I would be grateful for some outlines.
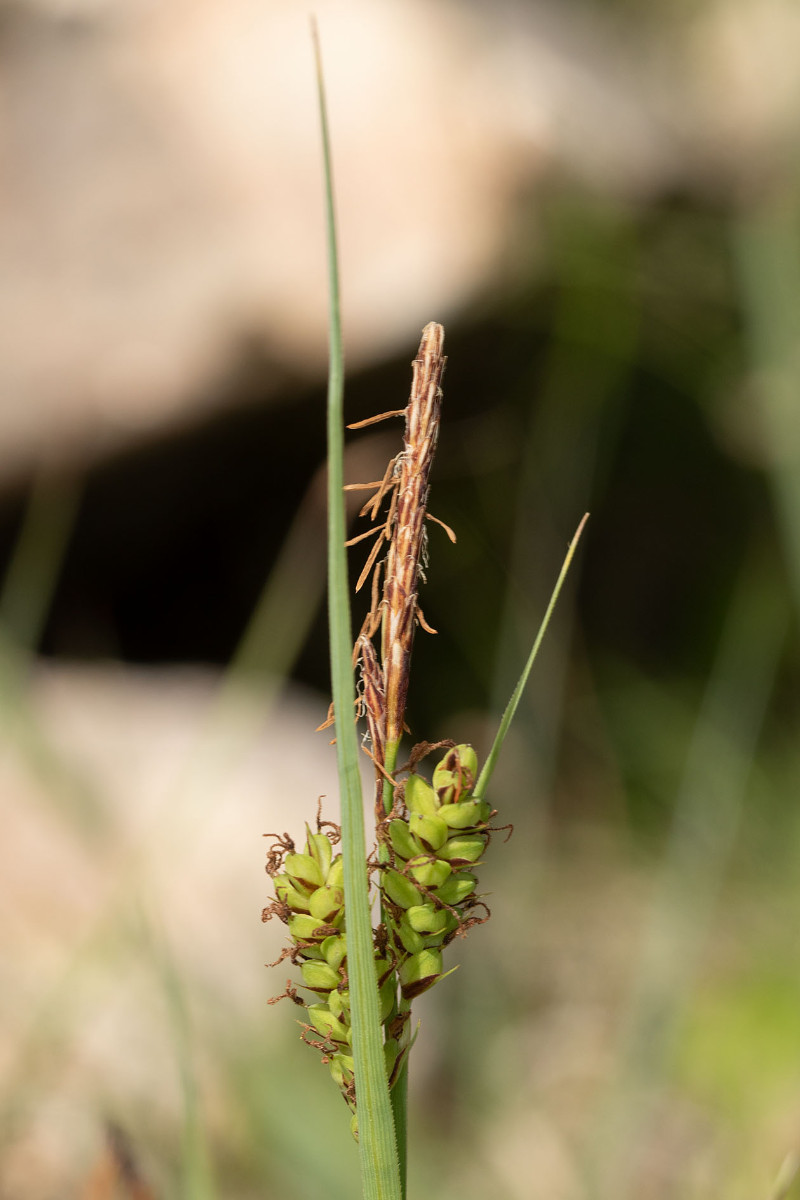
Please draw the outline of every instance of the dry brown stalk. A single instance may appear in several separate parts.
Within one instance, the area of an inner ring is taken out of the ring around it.
[[[363,685],[362,702],[372,749],[372,755],[376,765],[376,771],[385,761],[385,699],[383,674],[377,660],[373,643],[366,635],[361,634],[357,646],[359,656],[361,680]]]
[[[442,325],[432,322],[424,328],[417,356],[414,361],[411,393],[407,408],[403,451],[399,459],[399,478],[395,495],[393,530],[385,570],[383,596],[382,651],[386,718],[385,738],[388,745],[398,743],[402,734],[408,688],[410,661],[416,620],[419,613],[417,591],[426,533],[424,524],[429,492],[429,475],[438,438],[442,396],[441,382],[446,362],[443,352],[444,332]]]
[[[456,537],[447,525],[427,513],[430,471],[438,437],[442,393],[441,382],[446,362],[443,352],[444,329],[433,321],[425,327],[413,368],[411,393],[406,409],[387,412],[349,426],[353,430],[399,415],[405,416],[404,449],[390,461],[381,481],[348,485],[348,490],[374,490],[359,514],[377,522],[384,499],[389,498],[384,520],[348,541],[348,547],[371,537],[376,538],[355,587],[358,592],[372,573],[371,606],[356,643],[354,655],[359,662],[361,685],[360,706],[366,718],[376,772],[378,818],[383,816],[382,796],[385,779],[389,779],[404,726],[411,654],[416,623],[433,633],[418,605],[418,585],[425,561],[426,545],[425,519],[435,520],[454,542]],[[380,665],[372,639],[381,627],[381,661]],[[383,560],[379,555],[389,545]]]

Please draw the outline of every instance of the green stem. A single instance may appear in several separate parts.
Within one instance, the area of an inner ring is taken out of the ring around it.
[[[385,749],[385,760],[383,765],[388,775],[392,775],[396,768],[397,760],[400,744],[400,739],[388,742]],[[384,777],[382,798],[384,811],[387,816],[392,808],[394,800],[394,791],[393,786],[386,777]]]
[[[390,1094],[399,1164],[402,1196],[405,1200],[407,1193],[407,1102],[408,1058],[407,1056]],[[400,743],[400,738],[386,743],[384,769],[391,775],[396,767]],[[388,815],[392,808],[394,800],[393,787],[388,779],[384,778],[382,795],[384,812]],[[380,855],[388,860],[388,854],[384,846],[380,846]],[[389,1016],[390,1023],[399,1010],[395,1009]],[[382,912],[382,920],[386,921],[386,914]]]
[[[353,715],[355,695],[351,653],[352,642],[346,548],[346,528],[343,483],[343,389],[344,377],[337,249],[330,144],[320,50],[316,24],[312,22],[324,164],[327,242],[328,246],[330,358],[328,388],[328,546],[329,622],[332,688],[336,724],[336,739],[342,811],[342,839],[348,964],[363,1200],[402,1200],[391,1104],[384,1061],[369,900],[358,741]]]
[[[390,1093],[395,1130],[399,1163],[402,1200],[406,1200],[407,1194],[407,1118],[408,1074],[409,1056],[407,1054],[393,1088]]]
[[[569,547],[543,619],[528,659],[501,720],[494,742],[485,762],[474,790],[474,796],[479,799],[484,797],[494,770],[504,741],[516,711],[548,625],[573,558],[579,540],[589,515],[587,512],[580,523]]]

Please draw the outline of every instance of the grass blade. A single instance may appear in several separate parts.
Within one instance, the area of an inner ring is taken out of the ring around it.
[[[516,711],[565,580],[581,535],[589,515],[587,512],[582,519],[570,544],[555,586],[530,654],[501,720],[499,728],[478,780],[474,793],[476,797],[484,797],[486,792],[504,741]]]
[[[320,49],[316,25],[312,23],[324,161],[330,304],[329,327],[328,436],[328,554],[329,620],[332,690],[336,721],[337,750],[342,812],[342,850],[344,862],[348,962],[358,1114],[362,1188],[365,1200],[400,1200],[401,1191],[391,1108],[384,1059],[372,941],[358,744],[354,715],[355,692],[352,665],[352,640],[346,550],[346,526],[343,486],[343,354],[340,313],[337,252],[330,145]]]

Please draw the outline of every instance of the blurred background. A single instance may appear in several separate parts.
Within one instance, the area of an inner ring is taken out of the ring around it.
[[[493,843],[482,875],[494,917],[450,952],[461,968],[418,1004],[422,1027],[412,1060],[411,1196],[568,1200],[786,1197],[800,1150],[800,644],[800,179],[800,10],[789,0],[527,0],[319,0],[340,225],[350,421],[404,406],[421,327],[432,318],[446,324],[449,367],[430,509],[458,532],[455,547],[433,526],[423,610],[439,635],[417,637],[408,719],[415,740],[451,737],[486,749],[541,617],[568,543],[584,511],[592,517],[490,797],[515,835]],[[289,972],[262,967],[280,952],[282,931],[258,920],[268,895],[262,834],[287,830],[299,840],[321,794],[336,815],[335,760],[319,724],[329,703],[324,596],[326,295],[321,160],[307,11],[276,0],[6,0],[0,6],[0,547],[0,1198],[11,1200],[117,1196],[303,1200],[357,1195],[357,1160],[342,1102],[300,1034],[290,1005],[267,1007]],[[352,434],[346,470],[351,481],[379,478],[400,441],[399,423]]]

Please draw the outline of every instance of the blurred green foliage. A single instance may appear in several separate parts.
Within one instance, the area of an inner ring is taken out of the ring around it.
[[[592,515],[574,571],[491,798],[517,832],[507,846],[497,837],[488,859],[494,918],[463,945],[461,970],[424,1006],[412,1101],[412,1195],[633,1197],[766,1196],[784,1157],[797,1143],[800,970],[797,940],[800,766],[800,661],[797,616],[800,599],[800,206],[793,182],[743,201],[690,192],[637,202],[597,198],[560,179],[534,199],[511,283],[448,327],[444,419],[430,509],[458,531],[455,549],[434,526],[423,608],[439,637],[418,636],[408,714],[414,739],[473,738],[484,750],[535,632],[569,538],[586,508]],[[291,1019],[265,1009],[256,1027],[228,1030],[220,1013],[218,1041],[208,1048],[229,1125],[212,1152],[221,1196],[353,1195],[345,1116],[311,1057],[275,1032]],[[300,627],[293,620],[296,588],[319,588],[319,574],[297,552],[294,531],[256,641],[277,625],[292,632],[280,666],[326,689],[324,634],[305,593]],[[350,419],[402,404],[409,380],[405,364],[351,381]],[[185,1167],[165,1174],[165,1195],[211,1196],[214,1186]],[[139,1113],[133,1122],[145,1142],[160,1136]],[[273,661],[253,644],[248,670]]]

